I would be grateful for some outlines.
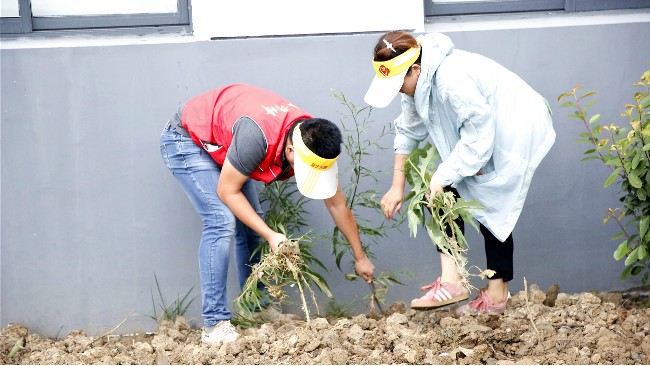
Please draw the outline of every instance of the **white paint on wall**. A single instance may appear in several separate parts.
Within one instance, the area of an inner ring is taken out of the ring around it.
[[[424,8],[421,0],[356,0],[352,1],[340,0],[321,1],[287,0],[271,1],[255,0],[222,1],[206,0],[192,0],[192,18],[194,35],[202,39],[237,37],[248,37],[278,35],[322,34],[385,31],[399,29],[424,31]]]

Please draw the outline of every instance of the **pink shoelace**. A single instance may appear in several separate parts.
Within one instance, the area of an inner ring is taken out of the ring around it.
[[[420,287],[421,291],[425,291],[430,290],[426,293],[428,294],[430,293],[432,294],[436,293],[441,287],[441,282],[439,277],[437,280],[430,284]]]
[[[481,312],[484,312],[489,310],[489,306],[494,304],[487,294],[487,291],[480,291],[478,297],[474,300],[472,301],[468,304],[471,309]]]

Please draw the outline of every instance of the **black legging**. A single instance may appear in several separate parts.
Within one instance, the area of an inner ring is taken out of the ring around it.
[[[487,262],[487,268],[496,272],[493,276],[488,279],[501,279],[505,282],[513,280],[513,257],[514,247],[512,234],[503,242],[499,241],[483,224],[480,224],[480,231],[484,238],[485,244],[485,250]],[[465,224],[459,216],[455,221],[464,234]],[[444,189],[453,192],[456,198],[460,197],[458,193],[454,188]],[[451,229],[447,226],[447,235],[451,236]],[[437,251],[442,253],[442,250],[436,246]]]

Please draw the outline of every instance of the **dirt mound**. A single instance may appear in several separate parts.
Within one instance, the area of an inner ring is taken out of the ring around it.
[[[454,318],[448,310],[416,312],[399,303],[391,306],[391,315],[376,320],[365,315],[336,319],[315,318],[308,324],[302,321],[266,323],[258,327],[240,330],[242,336],[235,343],[209,346],[201,345],[200,330],[191,329],[183,318],[161,324],[157,332],[149,335],[89,337],[80,331],[71,332],[65,339],[53,340],[29,333],[27,329],[19,325],[10,325],[0,332],[0,363],[23,364],[396,364],[400,363],[415,364],[650,364],[650,312],[644,292],[645,303],[625,301],[620,293],[598,294],[586,293],[571,295],[563,293],[552,287],[546,293],[531,285],[526,302],[525,292],[521,292],[513,297],[505,315],[483,315]],[[9,358],[11,350],[20,339],[25,339],[25,346]]]

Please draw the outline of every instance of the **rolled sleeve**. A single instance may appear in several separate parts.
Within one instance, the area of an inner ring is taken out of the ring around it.
[[[440,186],[444,187],[451,186],[455,186],[455,184],[461,181],[464,177],[453,170],[447,165],[441,164],[436,171],[432,176],[432,180],[439,184]]]
[[[401,154],[408,155],[412,150],[416,149],[419,143],[417,140],[414,140],[403,134],[397,134],[395,135],[393,146],[395,154]]]
[[[417,113],[413,102],[403,97],[401,105],[402,107],[402,112],[394,122],[395,131],[395,135],[393,147],[396,154],[408,154],[413,150],[417,148],[420,142],[427,138],[429,134],[424,123]]]

